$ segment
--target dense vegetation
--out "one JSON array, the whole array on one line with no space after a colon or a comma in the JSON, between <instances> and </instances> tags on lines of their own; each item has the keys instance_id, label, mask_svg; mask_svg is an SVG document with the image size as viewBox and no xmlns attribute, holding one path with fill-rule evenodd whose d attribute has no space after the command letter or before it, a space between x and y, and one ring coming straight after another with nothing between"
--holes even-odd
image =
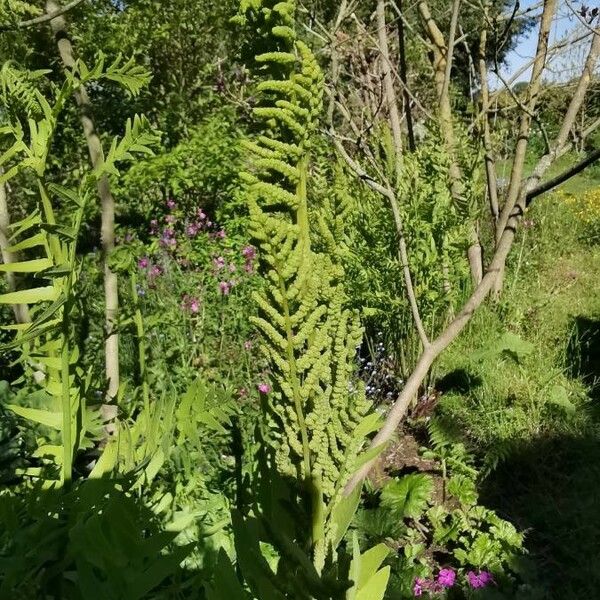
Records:
<instances>
[{"instance_id":1,"label":"dense vegetation","mask_svg":"<svg viewBox=\"0 0 600 600\"><path fill-rule=\"evenodd\" d=\"M549 0L524 8L513 2L246 0L76 0L69 2L0 1L0 349L0 598L46 599L373 600L412 598L595 598L599 584L600 436L600 197L599 8ZM506 75L510 53L527 33L538 41L528 72ZM567 16L572 25L561 40L549 34ZM569 62L569 76L552 79Z\"/></svg>"}]
</instances>

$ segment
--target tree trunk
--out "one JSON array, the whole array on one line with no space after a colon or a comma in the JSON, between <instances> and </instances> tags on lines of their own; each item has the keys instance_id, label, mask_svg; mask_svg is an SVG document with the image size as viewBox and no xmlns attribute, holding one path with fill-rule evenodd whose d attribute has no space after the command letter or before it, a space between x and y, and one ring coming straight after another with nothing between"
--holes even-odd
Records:
<instances>
[{"instance_id":1,"label":"tree trunk","mask_svg":"<svg viewBox=\"0 0 600 600\"><path fill-rule=\"evenodd\" d=\"M97 188L101 204L101 244L103 255L105 306L105 364L107 383L107 400L110 401L116 397L119 387L119 338L117 330L117 324L119 304L117 275L110 270L108 260L110 254L114 248L115 228L114 214L115 210L114 198L111 193L108 177L104 175L98 182ZM92 118L92 105L86 90L83 85L75 95L89 152L91 164L95 168L103 162L104 158L101 143ZM65 18L60 16L51 20L51 25L63 64L68 69L72 68L75 62L73 47L67 34ZM46 13L53 13L61 8L54 0L46 0Z\"/></svg>"},{"instance_id":2,"label":"tree trunk","mask_svg":"<svg viewBox=\"0 0 600 600\"><path fill-rule=\"evenodd\" d=\"M9 264L18 261L18 257L8 250L10 234L9 228L10 224L10 216L8 211L7 196L7 187L4 183L0 185L0 247L3 264ZM24 304L12 305L16 321L21 324L30 322L30 318L28 306ZM17 290L17 279L15 274L7 271L6 275L9 293ZM0 167L0 174L3 172Z\"/></svg>"},{"instance_id":3,"label":"tree trunk","mask_svg":"<svg viewBox=\"0 0 600 600\"><path fill-rule=\"evenodd\" d=\"M452 120L452 111L449 92L449 83L460 0L454 0L452 8L452 18L450 35L447 44L441 31L432 16L428 3L422 0L417 5L433 48L432 63L437 93L440 130L450 159L449 171L450 185L450 192L455 205L462 211L466 210L466 201L464 197L464 186L462 182L462 172L456 156L456 144ZM475 287L480 283L483 272L482 250L476 229L473 224L469 232L470 244L467 254L473 283Z\"/></svg>"}]
</instances>

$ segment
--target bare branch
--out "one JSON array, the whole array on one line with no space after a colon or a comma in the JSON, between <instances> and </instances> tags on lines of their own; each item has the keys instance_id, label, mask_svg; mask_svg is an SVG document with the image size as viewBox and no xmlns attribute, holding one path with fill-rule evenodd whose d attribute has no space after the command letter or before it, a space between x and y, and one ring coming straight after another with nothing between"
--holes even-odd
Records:
<instances>
[{"instance_id":1,"label":"bare branch","mask_svg":"<svg viewBox=\"0 0 600 600\"><path fill-rule=\"evenodd\" d=\"M487 37L487 28L485 25L480 33L479 54L478 60L481 91L481 113L483 121L483 143L485 154L486 177L491 216L494 228L499 214L499 208L497 186L497 177L495 159L493 154L492 139L490 129L488 113L490 108L487 64L486 59ZM484 10L487 16L487 6Z\"/></svg>"},{"instance_id":2,"label":"bare branch","mask_svg":"<svg viewBox=\"0 0 600 600\"><path fill-rule=\"evenodd\" d=\"M428 348L430 343L423 324L417 302L409 264L408 253L401 215L395 193L389 183L383 185L370 176L347 152L343 145L334 132L330 132L336 148L343 159L359 179L363 181L372 189L386 198L390 203L399 240L399 256L402 267L405 285L413 319L423 348Z\"/></svg>"},{"instance_id":3,"label":"bare branch","mask_svg":"<svg viewBox=\"0 0 600 600\"><path fill-rule=\"evenodd\" d=\"M398 106L396 98L390 66L390 60L385 11L385 0L378 0L376 9L377 15L379 50L382 61L383 75L385 90L385 98L394 144L396 171L396 182L400 181L402 161L402 142L401 129Z\"/></svg>"},{"instance_id":4,"label":"bare branch","mask_svg":"<svg viewBox=\"0 0 600 600\"><path fill-rule=\"evenodd\" d=\"M529 191L526 195L526 204L528 207L534 198L553 189L576 175L600 159L600 149L596 149L584 159L571 167L559 175Z\"/></svg>"},{"instance_id":5,"label":"bare branch","mask_svg":"<svg viewBox=\"0 0 600 600\"><path fill-rule=\"evenodd\" d=\"M7 31L26 28L44 23L61 16L73 9L83 2L85 0L72 0L71 2L60 8L54 11L29 20L19 22L15 24L10 24L0 25L0 31Z\"/></svg>"}]
</instances>

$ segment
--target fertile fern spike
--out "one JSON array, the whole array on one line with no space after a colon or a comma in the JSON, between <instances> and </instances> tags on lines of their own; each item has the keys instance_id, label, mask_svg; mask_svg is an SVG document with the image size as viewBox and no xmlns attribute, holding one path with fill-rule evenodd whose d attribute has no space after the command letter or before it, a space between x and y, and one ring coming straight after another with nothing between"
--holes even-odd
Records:
<instances>
[{"instance_id":1,"label":"fertile fern spike","mask_svg":"<svg viewBox=\"0 0 600 600\"><path fill-rule=\"evenodd\" d=\"M251 24L274 49L268 48L256 57L259 71L271 73L273 78L258 84L259 104L253 111L266 133L245 144L252 161L249 170L242 174L251 218L252 234L260 248L261 270L267 281L266 290L254 296L260 314L253 321L262 336L262 349L272 369L274 389L268 397L267 421L279 471L298 480L327 509L319 511L321 523L313 523L313 543L325 544L324 538L329 536L327 520L355 466L356 456L369 428L364 425L366 406L363 392L352 385L354 355L362 334L356 315L345 308L346 300L342 286L343 270L336 256L315 251L311 244L307 181L310 145L322 106L323 76L312 52L296 35L293 28L295 4L292 0L275 3L264 0L244 0L238 21ZM358 423L363 423L360 436L355 435Z\"/></svg>"}]
</instances>

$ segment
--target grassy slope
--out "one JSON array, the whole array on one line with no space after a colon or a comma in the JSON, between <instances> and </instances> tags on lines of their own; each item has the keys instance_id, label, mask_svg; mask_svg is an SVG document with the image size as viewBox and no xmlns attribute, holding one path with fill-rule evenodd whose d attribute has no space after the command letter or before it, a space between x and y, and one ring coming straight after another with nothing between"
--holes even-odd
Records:
<instances>
[{"instance_id":1,"label":"grassy slope","mask_svg":"<svg viewBox=\"0 0 600 600\"><path fill-rule=\"evenodd\" d=\"M510 271L501 305L481 312L467 333L448 351L441 366L444 395L439 409L459 423L467 438L488 464L491 471L481 488L487 503L529 532L527 545L538 566L541 585L547 598L600 598L600 386L594 386L595 377L600 379L600 246L585 244L581 222L564 206L564 197L553 193L541 199L526 217L533 222L521 233L511 257ZM577 197L600 182L588 176L573 179L562 189Z\"/></svg>"}]
</instances>

